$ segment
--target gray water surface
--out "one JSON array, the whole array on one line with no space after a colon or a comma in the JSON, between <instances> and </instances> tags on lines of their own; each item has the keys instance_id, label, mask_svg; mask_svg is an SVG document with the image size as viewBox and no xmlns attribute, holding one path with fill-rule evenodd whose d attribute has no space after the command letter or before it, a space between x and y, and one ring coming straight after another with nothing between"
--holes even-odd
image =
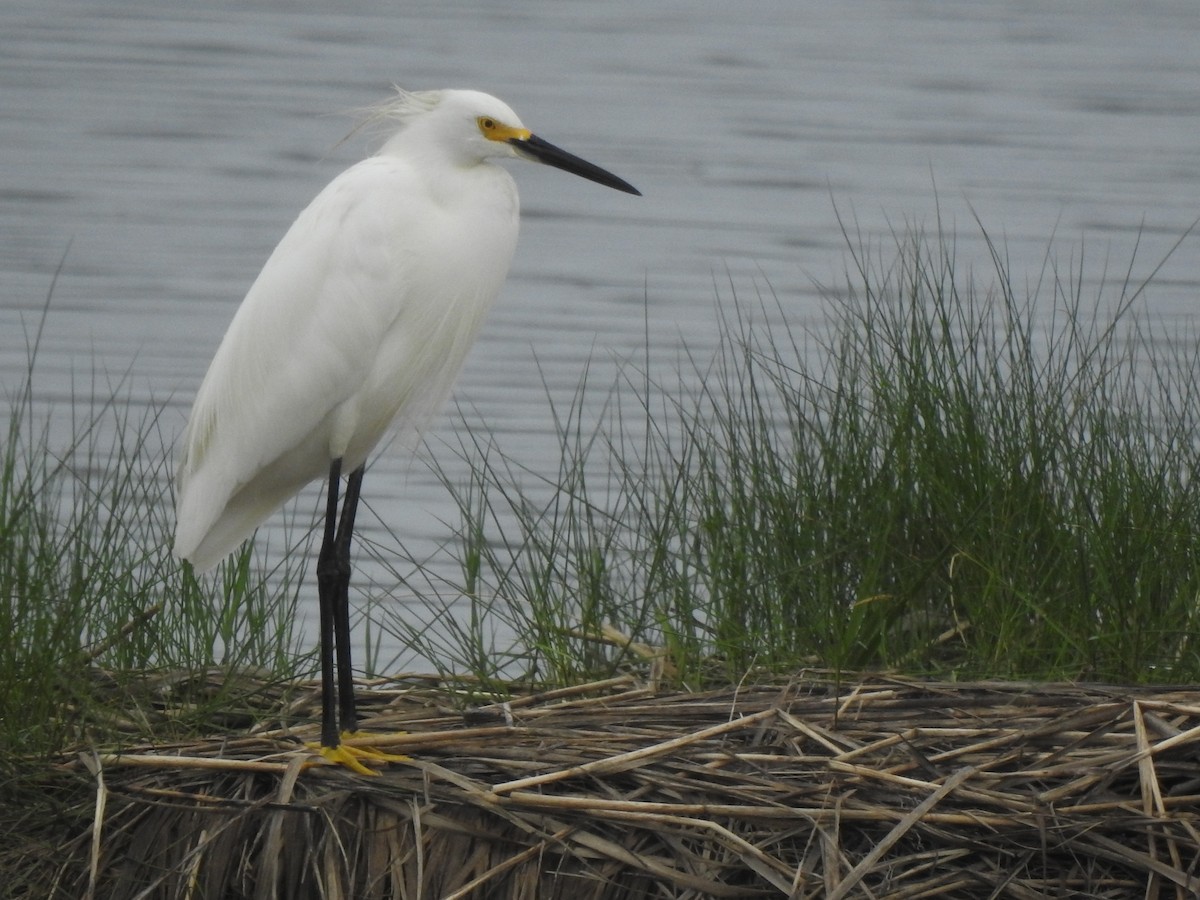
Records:
<instances>
[{"instance_id":1,"label":"gray water surface","mask_svg":"<svg viewBox=\"0 0 1200 900\"><path fill-rule=\"evenodd\" d=\"M62 263L39 365L39 397L60 403L71 396L71 378L128 371L135 401L168 401L164 427L175 433L236 304L295 215L328 180L371 148L353 129L355 109L384 98L393 82L409 88L474 87L500 95L537 133L631 180L646 196L634 199L543 168L512 165L523 196L523 231L512 274L460 381L456 397L472 427L489 428L505 450L536 471L554 474L557 456L545 390L566 403L589 357L600 367L637 354L647 328L655 351L669 360L682 342L703 349L715 340L717 293L773 291L793 327L821 322L825 310L814 283L840 284L847 258L837 216L885 248L891 228L943 226L955 232L961 269L989 270L975 215L1007 251L1017 284L1036 278L1053 236L1067 259L1084 243L1098 282L1105 258L1119 281L1140 239L1133 278L1144 277L1200 212L1200 17L1194 0L1035 2L852 0L836 3L617 2L395 3L252 3L43 0L0 5L0 377L9 392L25 374L25 338ZM365 489L375 512L419 558L452 538L455 511L427 466L399 452L385 454L370 471ZM1191 239L1171 258L1145 300L1147 315L1168 324L1194 321L1200 276L1200 242ZM453 473L465 471L443 447L454 419L446 416L429 445ZM315 508L315 487L298 508Z\"/></svg>"}]
</instances>

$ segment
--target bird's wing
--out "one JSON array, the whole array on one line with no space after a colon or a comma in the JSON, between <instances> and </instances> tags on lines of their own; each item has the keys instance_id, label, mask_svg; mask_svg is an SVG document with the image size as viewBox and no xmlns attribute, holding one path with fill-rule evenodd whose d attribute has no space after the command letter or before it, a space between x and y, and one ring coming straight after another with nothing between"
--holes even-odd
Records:
<instances>
[{"instance_id":1,"label":"bird's wing","mask_svg":"<svg viewBox=\"0 0 1200 900\"><path fill-rule=\"evenodd\" d=\"M331 435L337 408L361 387L381 340L404 305L406 253L401 225L406 183L403 168L374 157L347 170L322 191L298 218L269 259L233 319L199 391L184 436L178 478L176 552L186 559L215 531L231 532L204 557L223 556L302 485L322 475L329 464ZM241 494L240 510L226 509ZM231 514L241 522L220 522ZM209 561L194 559L200 569Z\"/></svg>"}]
</instances>

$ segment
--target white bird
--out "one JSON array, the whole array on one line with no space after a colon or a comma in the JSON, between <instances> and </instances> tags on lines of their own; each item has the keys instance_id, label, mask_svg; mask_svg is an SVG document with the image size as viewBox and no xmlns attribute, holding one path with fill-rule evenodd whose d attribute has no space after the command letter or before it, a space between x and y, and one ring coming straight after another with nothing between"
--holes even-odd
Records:
<instances>
[{"instance_id":1,"label":"white bird","mask_svg":"<svg viewBox=\"0 0 1200 900\"><path fill-rule=\"evenodd\" d=\"M392 427L418 432L445 399L488 309L506 277L518 236L519 200L512 176L492 160L524 157L634 195L640 192L623 180L538 138L497 98L475 91L401 92L378 113L398 126L378 153L338 175L298 217L265 264L233 318L197 394L183 437L176 479L175 553L201 572L217 564L306 483L328 475L324 536L318 563L323 714L321 753L358 771L368 771L341 742L341 734L357 730L349 641L350 545L365 461ZM338 498L341 474L349 473L339 521Z\"/></svg>"}]
</instances>

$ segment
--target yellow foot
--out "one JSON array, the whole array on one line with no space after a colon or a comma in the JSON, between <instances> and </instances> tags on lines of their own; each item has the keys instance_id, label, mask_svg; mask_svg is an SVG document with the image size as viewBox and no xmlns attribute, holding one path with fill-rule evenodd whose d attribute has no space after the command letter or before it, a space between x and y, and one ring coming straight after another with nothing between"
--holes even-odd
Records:
<instances>
[{"instance_id":1,"label":"yellow foot","mask_svg":"<svg viewBox=\"0 0 1200 900\"><path fill-rule=\"evenodd\" d=\"M364 732L344 732L341 736L341 742L335 747L313 744L306 745L329 761L362 775L375 776L381 774L377 770L369 767L363 761L377 764L391 762L403 762L408 760L408 756L391 754L375 748L363 746L353 746L344 742L348 739L370 737Z\"/></svg>"}]
</instances>

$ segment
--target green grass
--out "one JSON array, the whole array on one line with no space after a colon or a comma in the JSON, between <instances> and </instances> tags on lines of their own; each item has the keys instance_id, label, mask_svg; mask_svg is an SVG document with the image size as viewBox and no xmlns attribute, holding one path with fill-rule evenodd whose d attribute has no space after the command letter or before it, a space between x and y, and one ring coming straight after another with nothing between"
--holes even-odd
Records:
<instances>
[{"instance_id":1,"label":"green grass","mask_svg":"<svg viewBox=\"0 0 1200 900\"><path fill-rule=\"evenodd\" d=\"M1130 269L1085 297L1083 253L1063 271L1050 260L1030 290L1020 293L1001 253L990 241L992 271L984 284L959 272L946 236L908 233L886 255L851 238L846 289L826 292L831 327L800 333L786 327L786 297L724 305L721 346L713 359L693 360L668 380L689 386L669 392L654 378L649 357L597 394L585 375L571 403L555 409L561 458L556 472L530 472L489 439L469 432L457 449L472 465L467 483L446 482L460 507L461 598L439 586L387 624L442 669L499 685L511 677L558 683L604 676L630 661L629 649L600 636L603 626L665 651L672 672L686 685L815 665L837 669L894 668L949 677L1057 678L1144 682L1194 680L1200 672L1200 453L1200 344L1194 335L1157 334L1138 313L1147 284L1133 282Z\"/></svg>"},{"instance_id":2,"label":"green grass","mask_svg":"<svg viewBox=\"0 0 1200 900\"><path fill-rule=\"evenodd\" d=\"M816 666L844 670L879 667L951 677L1079 678L1115 681L1191 681L1200 676L1200 488L1193 475L1200 467L1200 344L1192 335L1156 334L1139 313L1145 287L1127 274L1084 295L1089 273L1081 260L1061 271L1049 264L1030 290L1022 292L995 246L988 277L963 276L943 235L908 233L884 253L851 239L846 285L826 292L830 324L807 331L787 328L787 297L723 303L720 348L664 372L649 350L609 385L585 370L572 400L554 407L560 458L554 471L530 472L481 431L465 432L457 449L471 464L465 481L444 477L461 513L455 544L460 583L448 585L428 568L403 588L419 596L399 606L369 597L374 642L386 628L441 671L499 689L515 678L558 685L611 674L656 649L674 683L693 687ZM269 572L251 548L225 563L216 576L198 583L171 556L170 440L161 424L163 405L132 405L126 379L92 385L57 408L34 400L41 322L27 338L29 366L24 384L10 396L0 472L0 760L44 756L76 743L184 735L253 702L235 680L208 676L250 670L280 682L312 671L313 655L295 627L304 566ZM71 420L65 441L47 423Z\"/></svg>"},{"instance_id":3,"label":"green grass","mask_svg":"<svg viewBox=\"0 0 1200 900\"><path fill-rule=\"evenodd\" d=\"M171 451L159 425L163 406L153 405L136 414L128 396L127 379L92 385L60 405L35 403L38 349L50 302L32 334L26 334L28 368L22 385L8 397L7 429L0 452L0 702L0 759L30 758L55 751L85 737L102 741L187 733L212 714L240 704L236 682L208 678L208 673L258 668L282 679L310 665L294 629L296 572L261 573L250 549L224 564L218 576L202 586L171 557L172 507L170 488ZM162 674L158 693L146 694L146 673ZM69 428L50 427L68 420Z\"/></svg>"}]
</instances>

